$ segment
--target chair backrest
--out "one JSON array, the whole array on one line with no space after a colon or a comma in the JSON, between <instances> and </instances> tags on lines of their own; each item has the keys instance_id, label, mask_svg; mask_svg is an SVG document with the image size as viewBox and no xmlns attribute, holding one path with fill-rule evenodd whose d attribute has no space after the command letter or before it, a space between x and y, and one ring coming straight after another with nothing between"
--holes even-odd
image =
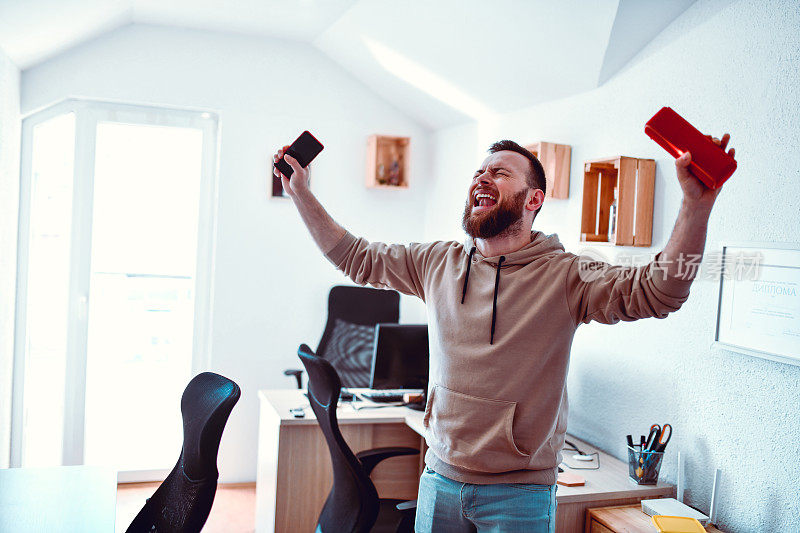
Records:
<instances>
[{"instance_id":1,"label":"chair backrest","mask_svg":"<svg viewBox=\"0 0 800 533\"><path fill-rule=\"evenodd\" d=\"M316 353L331 363L338 373L344 387L368 387L374 344L374 326L379 323L399 323L399 295L396 291L354 286L335 286L330 290L328 302L328 319Z\"/></svg>"},{"instance_id":2,"label":"chair backrest","mask_svg":"<svg viewBox=\"0 0 800 533\"><path fill-rule=\"evenodd\" d=\"M338 425L336 410L341 388L341 383L335 369L328 361L316 356L306 344L300 346L298 354L308 374L308 395L310 405L315 414L328 446L333 469L333 486L320 515L317 530L323 533L336 532L368 532L376 521L380 505L378 495L374 485L358 460L343 438Z\"/></svg>"},{"instance_id":3,"label":"chair backrest","mask_svg":"<svg viewBox=\"0 0 800 533\"><path fill-rule=\"evenodd\" d=\"M221 436L229 416L241 393L239 386L234 382L220 375L209 372L204 372L194 377L184 391L181 401L184 437L182 450L177 463L170 474L147 502L128 528L128 533L157 531L184 532L200 532L212 508L218 478L217 459ZM157 434L149 438L158 438Z\"/></svg>"}]
</instances>

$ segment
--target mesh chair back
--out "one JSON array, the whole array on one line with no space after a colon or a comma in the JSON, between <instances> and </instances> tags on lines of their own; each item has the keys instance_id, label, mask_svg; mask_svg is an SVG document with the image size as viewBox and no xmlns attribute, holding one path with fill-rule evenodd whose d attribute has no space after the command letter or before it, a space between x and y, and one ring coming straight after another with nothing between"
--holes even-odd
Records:
<instances>
[{"instance_id":1,"label":"mesh chair back","mask_svg":"<svg viewBox=\"0 0 800 533\"><path fill-rule=\"evenodd\" d=\"M218 479L217 456L222 434L230 413L241 394L239 386L234 382L220 375L206 371L194 377L184 391L181 402L184 434L183 447L176 466L135 518L127 530L129 533L148 532L171 532L180 533L199 532L205 523L213 503Z\"/></svg>"},{"instance_id":2,"label":"mesh chair back","mask_svg":"<svg viewBox=\"0 0 800 533\"><path fill-rule=\"evenodd\" d=\"M374 326L379 323L399 323L399 294L395 291L353 286L334 286L329 293L328 306L328 320L317 350L317 355L329 361L336 370L344 387L368 387L375 339Z\"/></svg>"},{"instance_id":3,"label":"mesh chair back","mask_svg":"<svg viewBox=\"0 0 800 533\"><path fill-rule=\"evenodd\" d=\"M378 495L374 485L362 466L341 435L336 414L337 405L341 389L341 383L335 369L329 362L315 355L306 344L300 346L298 354L308 374L308 395L310 405L315 414L328 446L333 469L333 487L326 501L319 518L317 531L322 533L339 532L368 532L376 521L380 507Z\"/></svg>"}]
</instances>

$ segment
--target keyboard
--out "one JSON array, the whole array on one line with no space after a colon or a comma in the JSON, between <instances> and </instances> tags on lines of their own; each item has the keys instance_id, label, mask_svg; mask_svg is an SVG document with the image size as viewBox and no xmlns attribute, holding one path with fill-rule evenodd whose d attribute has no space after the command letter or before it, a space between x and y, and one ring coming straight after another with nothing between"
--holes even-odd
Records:
<instances>
[{"instance_id":1,"label":"keyboard","mask_svg":"<svg viewBox=\"0 0 800 533\"><path fill-rule=\"evenodd\" d=\"M384 403L395 402L402 402L405 394L410 393L416 393L420 394L424 391L421 389L382 389L378 390L370 389L365 389L355 390L351 389L348 391L353 393L358 397L362 397L374 402Z\"/></svg>"}]
</instances>

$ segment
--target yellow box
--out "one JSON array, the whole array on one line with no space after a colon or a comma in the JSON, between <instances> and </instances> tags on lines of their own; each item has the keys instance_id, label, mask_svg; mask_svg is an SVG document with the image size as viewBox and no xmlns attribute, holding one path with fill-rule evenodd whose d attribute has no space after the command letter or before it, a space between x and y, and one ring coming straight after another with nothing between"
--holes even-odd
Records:
<instances>
[{"instance_id":1,"label":"yellow box","mask_svg":"<svg viewBox=\"0 0 800 533\"><path fill-rule=\"evenodd\" d=\"M657 515L655 515L650 518L660 533L705 533L706 531L698 520L693 518Z\"/></svg>"}]
</instances>

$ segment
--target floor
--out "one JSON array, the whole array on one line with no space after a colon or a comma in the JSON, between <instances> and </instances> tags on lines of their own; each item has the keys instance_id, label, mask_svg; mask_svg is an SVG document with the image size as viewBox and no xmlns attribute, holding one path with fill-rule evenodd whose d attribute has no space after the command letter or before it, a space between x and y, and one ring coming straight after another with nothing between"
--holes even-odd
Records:
<instances>
[{"instance_id":1,"label":"floor","mask_svg":"<svg viewBox=\"0 0 800 533\"><path fill-rule=\"evenodd\" d=\"M255 483L245 483L241 484L222 484L218 486L210 515L203 529L203 533L250 533L254 531L255 517ZM127 483L118 485L116 515L116 524L115 531L124 533L130 523L145 503L146 499L151 496L160 483Z\"/></svg>"}]
</instances>

